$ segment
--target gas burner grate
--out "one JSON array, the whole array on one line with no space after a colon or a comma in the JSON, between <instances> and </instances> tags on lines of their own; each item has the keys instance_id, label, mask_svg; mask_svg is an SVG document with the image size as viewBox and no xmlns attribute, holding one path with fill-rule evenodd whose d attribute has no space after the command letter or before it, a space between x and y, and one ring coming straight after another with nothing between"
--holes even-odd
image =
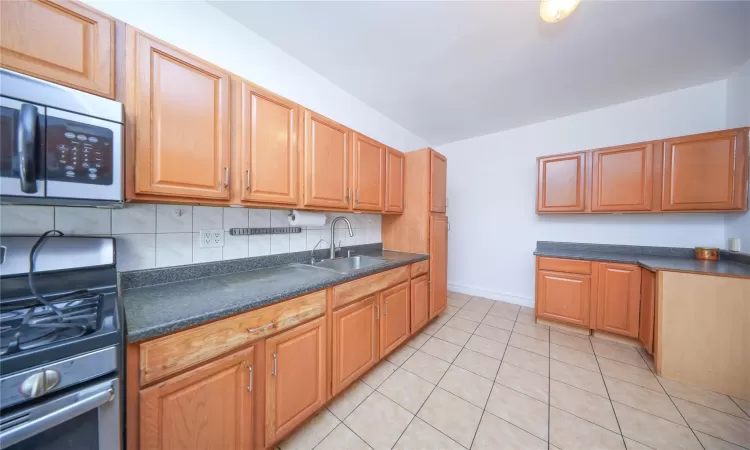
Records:
<instances>
[{"instance_id":1,"label":"gas burner grate","mask_svg":"<svg viewBox=\"0 0 750 450\"><path fill-rule=\"evenodd\" d=\"M0 313L0 355L15 353L44 346L52 343L74 338L93 332L100 327L102 299L104 295L87 291L79 291L74 293L47 299L51 306L34 305L28 306L20 306L16 309L5 310Z\"/></svg>"}]
</instances>

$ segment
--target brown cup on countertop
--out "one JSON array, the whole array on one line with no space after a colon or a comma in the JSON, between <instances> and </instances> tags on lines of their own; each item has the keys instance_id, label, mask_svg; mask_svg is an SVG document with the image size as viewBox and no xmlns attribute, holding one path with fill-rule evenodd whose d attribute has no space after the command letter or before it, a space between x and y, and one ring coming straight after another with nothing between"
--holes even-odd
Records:
<instances>
[{"instance_id":1,"label":"brown cup on countertop","mask_svg":"<svg viewBox=\"0 0 750 450\"><path fill-rule=\"evenodd\" d=\"M701 260L716 261L719 259L719 248L697 247L695 249L695 256L697 260Z\"/></svg>"}]
</instances>

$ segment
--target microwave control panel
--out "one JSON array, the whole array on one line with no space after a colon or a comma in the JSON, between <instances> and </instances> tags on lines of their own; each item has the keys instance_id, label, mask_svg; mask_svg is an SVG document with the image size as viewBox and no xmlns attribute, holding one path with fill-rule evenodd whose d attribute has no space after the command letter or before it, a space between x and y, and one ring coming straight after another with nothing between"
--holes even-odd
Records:
<instances>
[{"instance_id":1,"label":"microwave control panel","mask_svg":"<svg viewBox=\"0 0 750 450\"><path fill-rule=\"evenodd\" d=\"M46 151L47 173L47 180L99 185L111 185L113 181L112 169L113 163L113 133L110 129L48 116L47 121Z\"/></svg>"}]
</instances>

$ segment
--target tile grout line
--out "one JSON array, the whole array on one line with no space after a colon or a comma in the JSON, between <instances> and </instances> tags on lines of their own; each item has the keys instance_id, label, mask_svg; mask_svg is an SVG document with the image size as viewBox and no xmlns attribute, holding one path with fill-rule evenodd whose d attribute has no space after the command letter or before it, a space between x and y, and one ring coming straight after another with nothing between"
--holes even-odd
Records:
<instances>
[{"instance_id":1,"label":"tile grout line","mask_svg":"<svg viewBox=\"0 0 750 450\"><path fill-rule=\"evenodd\" d=\"M607 399L610 405L611 410L616 420L616 421L624 447L627 449L627 444L625 441L625 437L620 424L619 423L619 419L613 405L612 399L609 393L607 384L603 373L601 373L601 368L598 359L595 355L595 358L602 382L604 384L605 390L607 394ZM593 342L592 344L592 349L596 352L595 348L593 348Z\"/></svg>"},{"instance_id":2,"label":"tile grout line","mask_svg":"<svg viewBox=\"0 0 750 450\"><path fill-rule=\"evenodd\" d=\"M490 391L489 391L483 407L479 422L478 422L471 441L469 448L472 448L477 435L485 414L487 412L486 408L492 393L493 388L501 367L507 348L507 342L504 350L494 377L491 381ZM481 320L485 319L489 312L489 309L488 312L484 314ZM472 336L476 335L472 331ZM478 324L477 328L480 326Z\"/></svg>"},{"instance_id":3,"label":"tile grout line","mask_svg":"<svg viewBox=\"0 0 750 450\"><path fill-rule=\"evenodd\" d=\"M673 405L685 422L691 431L701 447L705 450L705 447L698 437L695 431L674 402L672 398L667 392L663 385L661 383L657 376L654 376L661 387L667 395Z\"/></svg>"},{"instance_id":4,"label":"tile grout line","mask_svg":"<svg viewBox=\"0 0 750 450\"><path fill-rule=\"evenodd\" d=\"M735 399L730 396L728 396L731 401L747 416L748 420L750 420L750 413L749 413L742 408L736 401Z\"/></svg>"}]
</instances>

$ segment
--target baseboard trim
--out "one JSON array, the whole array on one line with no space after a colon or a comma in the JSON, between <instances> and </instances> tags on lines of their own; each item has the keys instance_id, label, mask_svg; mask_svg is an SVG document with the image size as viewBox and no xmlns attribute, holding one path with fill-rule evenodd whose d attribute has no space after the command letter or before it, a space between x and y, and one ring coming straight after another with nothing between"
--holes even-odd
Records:
<instances>
[{"instance_id":1,"label":"baseboard trim","mask_svg":"<svg viewBox=\"0 0 750 450\"><path fill-rule=\"evenodd\" d=\"M535 302L533 298L523 297L506 293L493 291L476 287L457 284L448 282L448 290L474 296L478 296L494 300L502 301L532 308L534 308Z\"/></svg>"}]
</instances>

